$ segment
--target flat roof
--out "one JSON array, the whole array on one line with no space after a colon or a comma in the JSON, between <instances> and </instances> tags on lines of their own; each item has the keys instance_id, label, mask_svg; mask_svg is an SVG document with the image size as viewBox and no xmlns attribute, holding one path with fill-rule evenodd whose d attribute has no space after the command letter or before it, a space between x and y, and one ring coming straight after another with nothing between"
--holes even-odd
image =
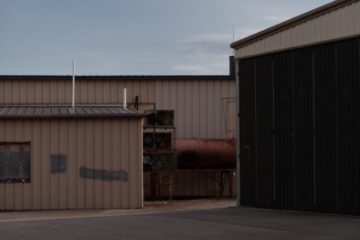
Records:
<instances>
[{"instance_id":1,"label":"flat roof","mask_svg":"<svg viewBox=\"0 0 360 240\"><path fill-rule=\"evenodd\" d=\"M106 118L141 118L146 115L141 113L129 108L125 108L119 105L76 105L74 109L69 105L2 105L0 108L0 119L57 119L90 118Z\"/></svg>"},{"instance_id":2,"label":"flat roof","mask_svg":"<svg viewBox=\"0 0 360 240\"><path fill-rule=\"evenodd\" d=\"M237 49L243 46L245 46L257 41L265 38L275 33L280 32L306 21L308 21L318 16L330 11L334 11L335 9L340 8L344 6L358 1L359 0L336 0L312 10L281 23L252 35L232 43L231 48Z\"/></svg>"}]
</instances>

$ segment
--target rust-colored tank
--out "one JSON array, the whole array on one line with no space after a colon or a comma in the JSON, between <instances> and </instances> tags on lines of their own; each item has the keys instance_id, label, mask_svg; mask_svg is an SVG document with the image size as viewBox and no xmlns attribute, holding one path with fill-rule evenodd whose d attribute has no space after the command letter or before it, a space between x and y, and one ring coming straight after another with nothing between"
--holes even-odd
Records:
<instances>
[{"instance_id":1,"label":"rust-colored tank","mask_svg":"<svg viewBox=\"0 0 360 240\"><path fill-rule=\"evenodd\" d=\"M232 169L236 168L236 139L176 139L175 144L177 155L177 165L178 169Z\"/></svg>"}]
</instances>

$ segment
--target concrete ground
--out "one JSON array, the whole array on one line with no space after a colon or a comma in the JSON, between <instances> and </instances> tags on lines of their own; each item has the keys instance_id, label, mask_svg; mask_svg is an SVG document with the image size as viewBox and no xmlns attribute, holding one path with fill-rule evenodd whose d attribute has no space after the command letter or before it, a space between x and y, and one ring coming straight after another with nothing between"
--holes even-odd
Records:
<instances>
[{"instance_id":1,"label":"concrete ground","mask_svg":"<svg viewBox=\"0 0 360 240\"><path fill-rule=\"evenodd\" d=\"M350 216L273 210L249 208L235 208L234 200L195 200L191 201L174 201L172 205L165 202L158 202L148 203L144 209L134 210L79 211L53 211L31 212L18 212L0 213L0 240L28 240L39 240L43 239L50 240L65 239L69 240L76 239L97 240L130 239L207 239L311 239L360 239L360 217Z\"/></svg>"}]
</instances>

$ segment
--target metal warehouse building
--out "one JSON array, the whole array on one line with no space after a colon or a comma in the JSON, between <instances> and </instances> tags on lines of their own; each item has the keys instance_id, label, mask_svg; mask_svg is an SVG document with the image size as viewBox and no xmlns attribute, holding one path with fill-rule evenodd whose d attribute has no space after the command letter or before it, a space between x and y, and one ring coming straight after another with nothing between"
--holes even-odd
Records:
<instances>
[{"instance_id":1,"label":"metal warehouse building","mask_svg":"<svg viewBox=\"0 0 360 240\"><path fill-rule=\"evenodd\" d=\"M26 106L0 106L0 210L37 210L60 209L100 209L123 208L141 208L143 204L142 142L143 122L143 114L117 106L77 106L73 108L69 106Z\"/></svg>"},{"instance_id":2,"label":"metal warehouse building","mask_svg":"<svg viewBox=\"0 0 360 240\"><path fill-rule=\"evenodd\" d=\"M188 140L203 139L222 139L226 140L234 138L236 125L235 82L234 76L225 75L223 76L76 76L76 83L75 98L76 106L92 106L96 112L107 112L100 107L115 107L123 102L123 88L127 89L128 104L131 106L138 105L140 113L146 110L160 109L167 110L173 110L175 114L176 139ZM68 138L72 141L73 132L79 127L81 132L77 136L85 141L95 141L86 145L80 144L77 148L84 147L91 149L104 141L116 141L122 154L129 154L135 157L135 150L142 153L143 148L127 149L130 145L135 148L134 141L138 141L138 129L134 137L127 128L123 129L124 124L136 125L140 122L131 117L125 124L126 115L132 113L126 113L118 120L121 130L118 134L111 133L110 140L106 137L112 130L107 129L114 123L104 123L105 119L94 119L90 116L81 120L91 126L84 129L84 125L74 119L52 119L51 115L47 116L46 120L32 120L27 123L16 119L19 115L13 114L14 120L8 121L7 126L19 122L21 127L15 129L17 135L23 134L19 129L37 127L41 121L48 130L55 135L56 130L60 134L61 140L52 135L46 135L47 138L55 138L54 143L45 141L51 147L51 152L47 152L47 159L31 159L39 163L31 166L34 183L34 188L25 183L0 183L0 207L5 206L16 206L12 201L20 201L18 196L30 194L32 187L36 191L31 198L41 198L42 204L48 204L43 208L49 208L50 200L59 197L54 204L60 208L66 207L95 208L102 205L108 209L111 199L121 197L121 207L138 207L142 204L135 196L132 189L142 188L145 195L151 195L150 173L143 173L144 186L139 184L128 168L126 164L136 164L130 170L142 171L135 158L120 160L125 162L118 168L113 167L114 171L127 170L129 175L129 182L119 181L112 184L119 185L124 185L125 192L115 193L111 191L111 181L105 181L91 180L101 189L112 196L105 200L101 194L95 195L96 189L86 185L85 193L75 190L76 194L86 194L80 195L79 202L74 202L72 195L74 191L72 181L76 176L63 177L64 173L52 174L49 155L60 153L59 148L71 151L77 151L66 144ZM17 106L30 107L34 105L71 105L72 96L71 76L4 76L0 77L0 106ZM188 197L234 196L237 192L228 190L235 189L236 175L226 182L227 186L222 193L220 183L222 176L219 169L179 169L174 176L174 183L173 196ZM96 157L85 149L80 148L80 156L90 163L85 168L107 170L107 163L101 162L100 155ZM102 144L99 153L111 158L115 157ZM48 186L52 189L56 185L68 192L48 192ZM34 134L36 139L40 138L38 130L26 130L24 134ZM1 193L1 189L5 191L7 196L13 196L9 199ZM133 138L127 142L123 139L125 136ZM5 135L1 134L0 142L5 140ZM79 178L78 181L87 181L90 179ZM130 183L130 176L135 179L134 183ZM17 142L29 142L18 138ZM100 134L101 138L90 139ZM76 164L69 159L68 164ZM50 176L50 180L42 176ZM77 171L81 165L76 165ZM41 177L34 178L39 173ZM75 171L72 167L68 171ZM104 136L101 131L106 131ZM106 121L115 122L111 119ZM74 172L70 174L79 174Z\"/></svg>"},{"instance_id":3,"label":"metal warehouse building","mask_svg":"<svg viewBox=\"0 0 360 240\"><path fill-rule=\"evenodd\" d=\"M241 204L262 207L286 209L297 209L356 214L360 214L360 77L360 2L355 0L335 1L251 36L233 43L237 65L240 123L239 137L241 182Z\"/></svg>"}]
</instances>

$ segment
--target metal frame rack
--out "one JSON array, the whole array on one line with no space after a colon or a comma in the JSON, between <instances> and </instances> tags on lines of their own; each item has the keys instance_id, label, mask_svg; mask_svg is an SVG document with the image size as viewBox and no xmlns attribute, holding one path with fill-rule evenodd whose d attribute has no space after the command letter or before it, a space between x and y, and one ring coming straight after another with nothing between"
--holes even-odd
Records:
<instances>
[{"instance_id":1,"label":"metal frame rack","mask_svg":"<svg viewBox=\"0 0 360 240\"><path fill-rule=\"evenodd\" d=\"M144 129L144 171L151 171L151 199L164 199L166 193L171 201L174 187L173 180L173 176L176 170L176 155L174 143L175 143L176 131L174 120L174 110L153 110L145 112L148 114L145 120Z\"/></svg>"}]
</instances>

